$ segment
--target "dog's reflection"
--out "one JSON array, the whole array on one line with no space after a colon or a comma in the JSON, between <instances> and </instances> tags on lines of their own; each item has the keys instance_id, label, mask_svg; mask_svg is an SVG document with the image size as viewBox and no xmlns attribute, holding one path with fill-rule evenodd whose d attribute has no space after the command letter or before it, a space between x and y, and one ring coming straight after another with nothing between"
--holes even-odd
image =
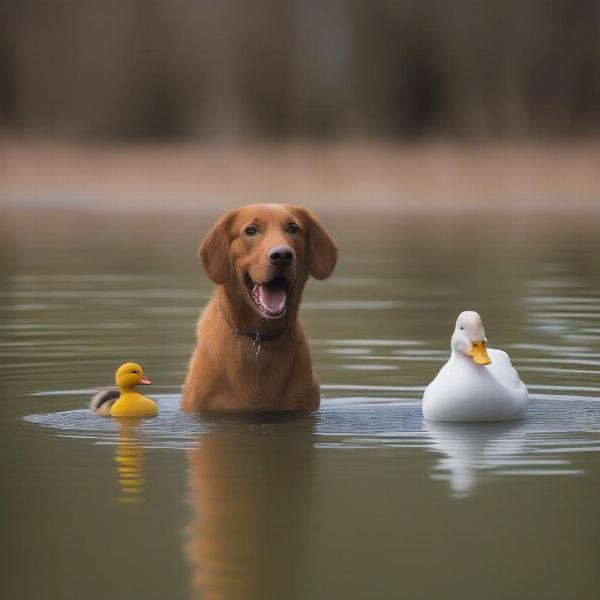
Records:
<instances>
[{"instance_id":1,"label":"dog's reflection","mask_svg":"<svg viewBox=\"0 0 600 600\"><path fill-rule=\"evenodd\" d=\"M192 567L193 588L198 597L205 599L289 598L291 590L301 590L306 579L307 558L310 554L312 509L315 489L314 417L307 415L261 415L211 415L211 433L203 434L198 447L188 452L190 495L194 517L188 528L187 555Z\"/></svg>"},{"instance_id":2,"label":"dog's reflection","mask_svg":"<svg viewBox=\"0 0 600 600\"><path fill-rule=\"evenodd\" d=\"M143 500L144 484L143 464L144 460L144 450L140 445L137 431L140 419L133 417L119 417L118 422L118 438L114 458L116 464L119 486L118 502L127 504L138 503Z\"/></svg>"},{"instance_id":3,"label":"dog's reflection","mask_svg":"<svg viewBox=\"0 0 600 600\"><path fill-rule=\"evenodd\" d=\"M518 421L487 423L457 423L424 421L424 429L431 438L431 449L444 455L434 468L436 472L446 472L452 495L456 497L467 497L475 490L484 472L501 467L513 467L518 456L525 453L525 430L524 421Z\"/></svg>"}]
</instances>

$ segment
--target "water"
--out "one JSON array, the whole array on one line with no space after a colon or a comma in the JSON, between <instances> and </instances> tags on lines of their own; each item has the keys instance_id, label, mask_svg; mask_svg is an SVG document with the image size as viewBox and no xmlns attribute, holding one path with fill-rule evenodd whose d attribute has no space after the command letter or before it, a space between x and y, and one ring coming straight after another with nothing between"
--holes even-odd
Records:
<instances>
[{"instance_id":1,"label":"water","mask_svg":"<svg viewBox=\"0 0 600 600\"><path fill-rule=\"evenodd\" d=\"M194 258L197 243L214 216L105 215L73 213L12 213L2 222L0 277L0 348L2 467L3 596L31 598L467 598L596 598L600 579L598 564L600 468L600 223L592 216L551 218L472 215L324 216L341 247L341 261L332 280L308 284L302 312L322 386L323 408L313 415L189 415L178 412L179 390L193 342L194 322L211 289ZM528 418L511 424L424 424L418 407L421 393L447 356L454 318L467 307L483 315L490 346L506 349L530 389L532 401ZM114 368L126 360L142 362L162 411L158 419L124 423L94 416L84 408L93 390L111 383Z\"/></svg>"}]
</instances>

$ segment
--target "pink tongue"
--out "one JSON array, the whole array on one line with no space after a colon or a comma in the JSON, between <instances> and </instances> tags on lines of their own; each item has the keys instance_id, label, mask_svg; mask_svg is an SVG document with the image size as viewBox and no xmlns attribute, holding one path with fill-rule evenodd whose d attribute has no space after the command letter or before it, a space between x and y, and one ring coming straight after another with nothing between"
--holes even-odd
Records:
<instances>
[{"instance_id":1,"label":"pink tongue","mask_svg":"<svg viewBox=\"0 0 600 600\"><path fill-rule=\"evenodd\" d=\"M276 311L281 309L285 303L286 297L285 289L282 287L276 287L270 288L265 285L260 285L259 287L260 299L264 306L270 310Z\"/></svg>"}]
</instances>

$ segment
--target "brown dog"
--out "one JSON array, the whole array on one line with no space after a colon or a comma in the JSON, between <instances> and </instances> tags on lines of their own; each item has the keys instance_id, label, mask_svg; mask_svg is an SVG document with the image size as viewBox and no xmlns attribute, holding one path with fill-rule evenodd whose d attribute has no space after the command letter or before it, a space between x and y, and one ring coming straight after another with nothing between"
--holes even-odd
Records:
<instances>
[{"instance_id":1,"label":"brown dog","mask_svg":"<svg viewBox=\"0 0 600 600\"><path fill-rule=\"evenodd\" d=\"M190 411L213 410L314 410L319 407L320 395L318 381L312 370L308 346L298 315L302 292L309 275L323 280L331 274L337 261L337 247L315 216L304 207L290 205L258 204L243 207L226 213L210 231L200 246L199 255L206 273L218 287L198 322L196 348L192 356L183 391L182 408Z\"/></svg>"}]
</instances>

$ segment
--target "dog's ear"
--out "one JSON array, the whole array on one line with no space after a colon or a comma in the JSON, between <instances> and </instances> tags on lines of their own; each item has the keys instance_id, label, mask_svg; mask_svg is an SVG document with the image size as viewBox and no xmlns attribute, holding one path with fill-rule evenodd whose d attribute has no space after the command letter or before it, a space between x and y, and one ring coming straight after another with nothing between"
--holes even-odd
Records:
<instances>
[{"instance_id":1,"label":"dog's ear","mask_svg":"<svg viewBox=\"0 0 600 600\"><path fill-rule=\"evenodd\" d=\"M299 213L306 229L307 245L307 267L310 275L319 280L325 279L329 277L333 271L336 265L338 257L338 252L337 245L314 214L304 207L294 207Z\"/></svg>"},{"instance_id":2,"label":"dog's ear","mask_svg":"<svg viewBox=\"0 0 600 600\"><path fill-rule=\"evenodd\" d=\"M209 278L216 284L225 284L231 277L232 268L229 245L230 245L230 229L235 217L236 211L234 210L222 216L206 235L199 248L198 255L205 271Z\"/></svg>"}]
</instances>

